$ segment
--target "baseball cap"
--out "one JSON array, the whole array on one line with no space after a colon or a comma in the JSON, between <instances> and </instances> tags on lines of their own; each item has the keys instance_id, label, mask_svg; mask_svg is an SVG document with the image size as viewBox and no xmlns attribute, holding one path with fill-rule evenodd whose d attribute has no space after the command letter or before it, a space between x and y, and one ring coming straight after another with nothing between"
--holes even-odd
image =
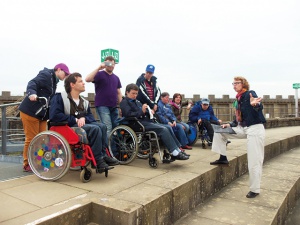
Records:
<instances>
[{"instance_id":1,"label":"baseball cap","mask_svg":"<svg viewBox=\"0 0 300 225\"><path fill-rule=\"evenodd\" d=\"M207 98L202 98L201 100L202 104L208 104L209 106L210 100Z\"/></svg>"},{"instance_id":2,"label":"baseball cap","mask_svg":"<svg viewBox=\"0 0 300 225\"><path fill-rule=\"evenodd\" d=\"M153 65L149 64L148 66L147 64L146 71L147 72L154 73L155 67Z\"/></svg>"},{"instance_id":3,"label":"baseball cap","mask_svg":"<svg viewBox=\"0 0 300 225\"><path fill-rule=\"evenodd\" d=\"M70 75L69 69L68 69L67 65L63 63L61 63L57 64L54 68L54 69L58 69L59 68L64 71L67 75Z\"/></svg>"}]
</instances>

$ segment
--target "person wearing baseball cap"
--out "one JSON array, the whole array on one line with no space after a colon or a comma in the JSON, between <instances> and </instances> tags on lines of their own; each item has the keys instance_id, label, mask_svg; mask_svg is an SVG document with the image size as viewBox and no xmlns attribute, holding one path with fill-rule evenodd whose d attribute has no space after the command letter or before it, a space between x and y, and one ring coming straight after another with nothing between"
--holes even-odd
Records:
<instances>
[{"instance_id":1,"label":"person wearing baseball cap","mask_svg":"<svg viewBox=\"0 0 300 225\"><path fill-rule=\"evenodd\" d=\"M53 69L44 68L43 70L39 71L38 75L32 79L28 82L26 91L26 95L24 99L21 103L19 107L21 120L22 120L25 137L25 141L23 151L23 171L26 172L32 172L32 171L28 163L28 156L27 156L29 144L34 137L39 133L47 129L47 121L49 117L48 108L51 97L55 94L58 82L64 80L66 76L70 75L69 67L64 63L60 63L55 65ZM40 101L38 97L44 97ZM44 99L47 99L47 103Z\"/></svg>"}]
</instances>

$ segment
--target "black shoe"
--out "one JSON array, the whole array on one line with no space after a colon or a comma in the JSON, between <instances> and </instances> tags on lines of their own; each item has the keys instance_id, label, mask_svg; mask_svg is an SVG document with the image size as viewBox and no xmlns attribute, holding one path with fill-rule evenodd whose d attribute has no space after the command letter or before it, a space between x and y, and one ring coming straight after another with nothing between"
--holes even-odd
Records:
<instances>
[{"instance_id":1,"label":"black shoe","mask_svg":"<svg viewBox=\"0 0 300 225\"><path fill-rule=\"evenodd\" d=\"M259 196L259 193L255 193L251 191L245 196L248 198L255 198L258 194Z\"/></svg>"},{"instance_id":2,"label":"black shoe","mask_svg":"<svg viewBox=\"0 0 300 225\"><path fill-rule=\"evenodd\" d=\"M96 168L99 169L104 169L110 167L108 165L102 157L101 159L97 160L97 163Z\"/></svg>"},{"instance_id":3,"label":"black shoe","mask_svg":"<svg viewBox=\"0 0 300 225\"><path fill-rule=\"evenodd\" d=\"M210 162L210 165L228 165L229 164L228 160L217 160L213 162Z\"/></svg>"},{"instance_id":4,"label":"black shoe","mask_svg":"<svg viewBox=\"0 0 300 225\"><path fill-rule=\"evenodd\" d=\"M107 166L113 166L118 165L121 163L116 159L111 157L105 156L104 155L104 159L103 157L104 161L109 165Z\"/></svg>"},{"instance_id":5,"label":"black shoe","mask_svg":"<svg viewBox=\"0 0 300 225\"><path fill-rule=\"evenodd\" d=\"M186 153L187 152L182 152L183 154L189 157L191 155Z\"/></svg>"},{"instance_id":6,"label":"black shoe","mask_svg":"<svg viewBox=\"0 0 300 225\"><path fill-rule=\"evenodd\" d=\"M177 160L187 160L190 158L183 153L184 152L178 152L180 153L176 156L173 156L172 154L171 158Z\"/></svg>"}]
</instances>

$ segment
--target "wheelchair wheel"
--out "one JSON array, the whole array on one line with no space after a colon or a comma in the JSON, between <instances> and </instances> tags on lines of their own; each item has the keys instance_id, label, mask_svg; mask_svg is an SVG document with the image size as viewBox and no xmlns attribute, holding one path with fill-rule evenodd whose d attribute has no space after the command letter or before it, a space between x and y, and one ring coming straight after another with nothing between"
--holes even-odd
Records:
<instances>
[{"instance_id":1,"label":"wheelchair wheel","mask_svg":"<svg viewBox=\"0 0 300 225\"><path fill-rule=\"evenodd\" d=\"M112 131L109 137L108 144L110 153L112 157L114 157L120 161L120 164L128 164L132 162L136 157L138 152L139 147L138 144L138 139L134 131L129 127L124 125L120 125L120 126L115 127Z\"/></svg>"},{"instance_id":2,"label":"wheelchair wheel","mask_svg":"<svg viewBox=\"0 0 300 225\"><path fill-rule=\"evenodd\" d=\"M63 136L56 132L52 131L44 131L35 136L31 142L28 149L28 161L31 168L34 173L40 178L46 180L57 180L65 175L68 170L69 170L71 162L71 152L69 144Z\"/></svg>"},{"instance_id":3,"label":"wheelchair wheel","mask_svg":"<svg viewBox=\"0 0 300 225\"><path fill-rule=\"evenodd\" d=\"M150 143L149 141L145 139L141 139L139 143L139 149L137 155L138 158L145 159L149 158L150 148Z\"/></svg>"},{"instance_id":4,"label":"wheelchair wheel","mask_svg":"<svg viewBox=\"0 0 300 225\"><path fill-rule=\"evenodd\" d=\"M86 183L90 181L92 177L92 170L89 168L84 167L80 174L80 180L84 183Z\"/></svg>"},{"instance_id":5,"label":"wheelchair wheel","mask_svg":"<svg viewBox=\"0 0 300 225\"><path fill-rule=\"evenodd\" d=\"M186 124L188 124L190 128L188 136L187 135L188 141L188 145L192 146L197 142L199 135L199 129L197 123L193 123L189 122Z\"/></svg>"}]
</instances>

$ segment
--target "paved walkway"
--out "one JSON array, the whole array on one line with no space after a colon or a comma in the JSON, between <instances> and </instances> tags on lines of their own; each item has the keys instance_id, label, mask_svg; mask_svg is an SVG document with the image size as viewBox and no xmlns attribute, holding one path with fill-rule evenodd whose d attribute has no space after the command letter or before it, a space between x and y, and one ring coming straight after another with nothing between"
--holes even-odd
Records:
<instances>
[{"instance_id":1,"label":"paved walkway","mask_svg":"<svg viewBox=\"0 0 300 225\"><path fill-rule=\"evenodd\" d=\"M198 141L193 149L189 152L191 156L189 161L179 161L169 164L160 164L157 169L149 168L147 160L137 159L127 166L118 166L109 172L107 179L103 174L95 174L89 183L82 183L79 178L79 171L69 171L66 175L56 182L50 182L44 181L33 175L0 182L0 197L2 206L0 210L0 223L4 225L15 224L37 224L51 219L52 224L60 215L66 215L70 224L86 224L97 221L107 221L102 224L141 224L146 221L150 224L159 224L171 217L176 221L198 205L206 196L203 179L209 180L215 185L213 178L217 176L220 171L217 167L208 164L219 157L208 149L203 149ZM276 179L268 177L267 162L264 171L263 186L274 184L274 190L265 189L255 200L247 200L244 195L248 192L247 183L247 176L240 177L236 182L240 185L237 189L228 184L225 194L221 192L216 194L216 200L210 199L211 203L206 205L206 209L212 207L217 211L223 210L218 208L218 202L223 202L223 209L233 208L236 214L244 215L249 218L261 218L262 221L254 220L249 223L237 220L229 223L226 218L219 217L216 221L224 221L225 223L216 222L210 224L270 224L269 220L275 212L274 207L268 206L270 198L272 203L279 203L282 199L275 198L271 193L276 192L281 193L279 189L285 189L290 187L292 180L284 179L276 183ZM285 127L285 128L266 129L266 145L274 143L300 134L300 127ZM228 147L228 157L233 168L238 166L238 158L245 158L246 148L245 150L246 140L233 140ZM284 178L286 175L281 166L269 173ZM295 164L292 174L295 178L300 176L298 168ZM262 210L269 210L265 219L259 216ZM230 175L224 169L221 176L225 176L224 181ZM232 204L233 199L240 199L240 204ZM255 206L253 202L259 202L263 204ZM274 152L279 150L274 144ZM89 221L90 217L94 217L94 221ZM223 201L217 200L222 198L227 199ZM300 159L295 159L299 165ZM252 217L248 214L251 209ZM191 190L198 190L192 194ZM61 220L56 220L59 225ZM167 225L172 223L170 219ZM143 218L138 217L143 214Z\"/></svg>"}]
</instances>

